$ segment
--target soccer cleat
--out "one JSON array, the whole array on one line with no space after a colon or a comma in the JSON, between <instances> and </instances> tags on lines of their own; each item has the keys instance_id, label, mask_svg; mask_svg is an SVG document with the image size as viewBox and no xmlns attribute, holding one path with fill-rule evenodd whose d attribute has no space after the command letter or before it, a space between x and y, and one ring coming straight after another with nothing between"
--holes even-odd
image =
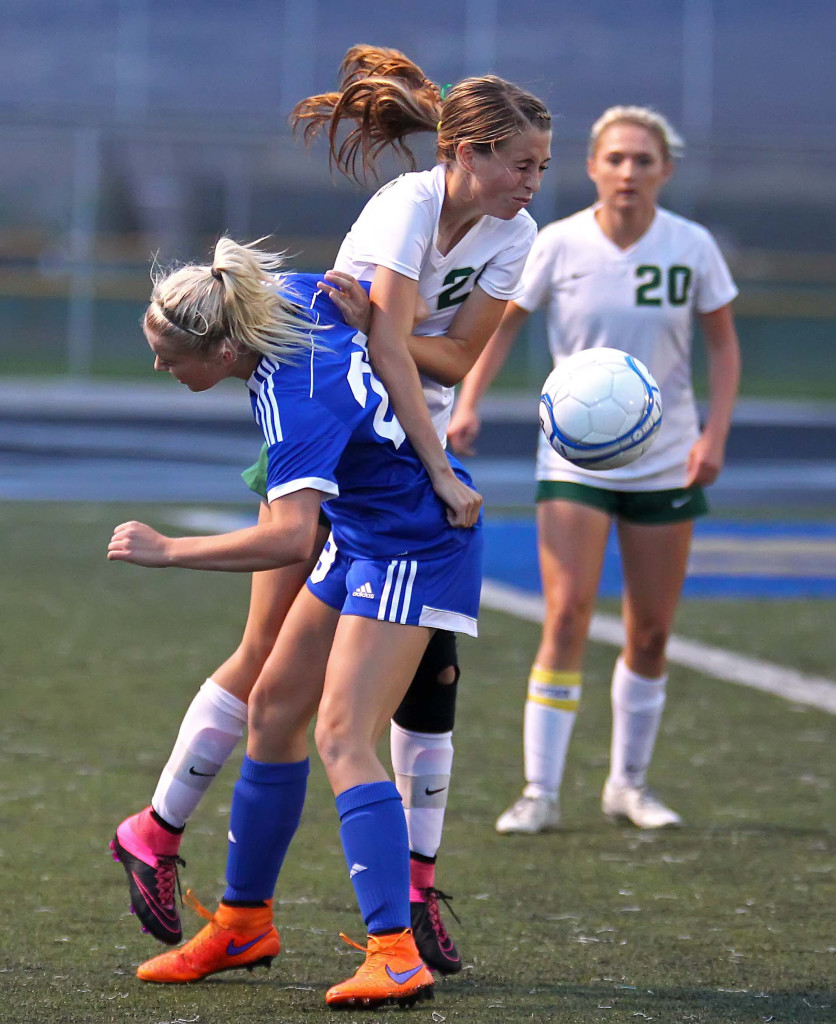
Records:
<instances>
[{"instance_id":1,"label":"soccer cleat","mask_svg":"<svg viewBox=\"0 0 836 1024\"><path fill-rule=\"evenodd\" d=\"M680 826L683 820L676 812L666 805L650 790L645 786L615 786L607 780L602 795L602 809L604 814L613 821L626 820L643 829L655 829Z\"/></svg>"},{"instance_id":2,"label":"soccer cleat","mask_svg":"<svg viewBox=\"0 0 836 1024\"><path fill-rule=\"evenodd\" d=\"M403 1007L434 998L433 977L420 958L411 929L406 929L399 934L378 936L369 935L367 947L360 946L341 933L341 937L352 946L365 952L367 958L352 977L326 991L326 1003L334 1009L371 1008L392 1004Z\"/></svg>"},{"instance_id":3,"label":"soccer cleat","mask_svg":"<svg viewBox=\"0 0 836 1024\"><path fill-rule=\"evenodd\" d=\"M501 834L533 834L557 830L561 820L558 799L542 796L528 796L524 794L507 810L497 820L495 826L496 831Z\"/></svg>"},{"instance_id":4,"label":"soccer cleat","mask_svg":"<svg viewBox=\"0 0 836 1024\"><path fill-rule=\"evenodd\" d=\"M425 964L431 969L443 974L453 974L459 972L463 965L459 954L441 919L439 899L444 902L455 919L459 920L449 903L450 897L433 886L420 890L425 900L410 902L412 931L417 949Z\"/></svg>"},{"instance_id":5,"label":"soccer cleat","mask_svg":"<svg viewBox=\"0 0 836 1024\"><path fill-rule=\"evenodd\" d=\"M147 808L128 818L119 825L110 846L115 860L122 863L128 878L132 911L139 917L143 929L163 943L175 945L182 939L182 933L177 898L179 891L178 865L186 866L177 854L181 836L170 833L153 820L151 808Z\"/></svg>"},{"instance_id":6,"label":"soccer cleat","mask_svg":"<svg viewBox=\"0 0 836 1024\"><path fill-rule=\"evenodd\" d=\"M252 970L256 965L269 967L281 947L279 935L273 923L272 899L263 907L250 908L228 906L221 903L214 915L201 906L189 891L184 899L196 912L209 921L194 937L178 949L161 954L140 965L136 973L139 980L164 984L177 984L198 981L210 975L224 971L238 969Z\"/></svg>"}]
</instances>

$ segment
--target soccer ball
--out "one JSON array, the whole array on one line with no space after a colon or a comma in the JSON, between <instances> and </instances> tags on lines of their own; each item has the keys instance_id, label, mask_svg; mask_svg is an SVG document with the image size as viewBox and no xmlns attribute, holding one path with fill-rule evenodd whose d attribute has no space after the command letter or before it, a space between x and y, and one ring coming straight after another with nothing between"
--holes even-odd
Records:
<instances>
[{"instance_id":1,"label":"soccer ball","mask_svg":"<svg viewBox=\"0 0 836 1024\"><path fill-rule=\"evenodd\" d=\"M659 388L647 368L635 357L614 348L593 348L576 353L561 361L544 382L539 408L541 426L551 446L564 458L576 465L591 470L605 470L627 465L637 459L652 445L662 421L662 408Z\"/></svg>"}]
</instances>

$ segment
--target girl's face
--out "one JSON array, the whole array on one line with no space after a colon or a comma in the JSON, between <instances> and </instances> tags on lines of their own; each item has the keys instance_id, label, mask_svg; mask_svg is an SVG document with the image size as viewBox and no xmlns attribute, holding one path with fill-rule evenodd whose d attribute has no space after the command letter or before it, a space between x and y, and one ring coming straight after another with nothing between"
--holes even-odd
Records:
<instances>
[{"instance_id":1,"label":"girl's face","mask_svg":"<svg viewBox=\"0 0 836 1024\"><path fill-rule=\"evenodd\" d=\"M145 333L148 343L154 355L154 370L158 372L168 372L193 392L200 392L208 390L230 375L231 363L231 353L227 346L221 346L217 352L208 357L186 350L173 343L171 339L161 337L146 327Z\"/></svg>"},{"instance_id":2,"label":"girl's face","mask_svg":"<svg viewBox=\"0 0 836 1024\"><path fill-rule=\"evenodd\" d=\"M481 153L465 142L459 148L459 162L469 174L468 178L474 202L478 203L482 213L504 220L509 220L528 205L534 194L539 190L543 174L551 158L551 132L532 128L521 134L513 136L493 152Z\"/></svg>"},{"instance_id":3,"label":"girl's face","mask_svg":"<svg viewBox=\"0 0 836 1024\"><path fill-rule=\"evenodd\" d=\"M661 144L654 133L640 125L625 122L613 124L602 132L593 155L587 162L588 175L596 185L599 200L605 205L623 213L631 209L645 209L655 206L659 191L669 179L673 170L672 160L665 159Z\"/></svg>"}]
</instances>

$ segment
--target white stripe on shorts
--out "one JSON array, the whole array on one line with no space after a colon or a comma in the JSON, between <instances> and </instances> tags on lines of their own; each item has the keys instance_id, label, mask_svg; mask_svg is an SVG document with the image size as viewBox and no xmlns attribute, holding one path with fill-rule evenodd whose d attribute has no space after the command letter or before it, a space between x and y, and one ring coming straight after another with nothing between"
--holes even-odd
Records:
<instances>
[{"instance_id":1,"label":"white stripe on shorts","mask_svg":"<svg viewBox=\"0 0 836 1024\"><path fill-rule=\"evenodd\" d=\"M379 605L377 618L394 622L398 621L403 625L407 621L411 599L414 580L417 572L417 561L393 561L388 565L386 580ZM403 580L409 573L405 587ZM400 606L400 616L397 612Z\"/></svg>"}]
</instances>

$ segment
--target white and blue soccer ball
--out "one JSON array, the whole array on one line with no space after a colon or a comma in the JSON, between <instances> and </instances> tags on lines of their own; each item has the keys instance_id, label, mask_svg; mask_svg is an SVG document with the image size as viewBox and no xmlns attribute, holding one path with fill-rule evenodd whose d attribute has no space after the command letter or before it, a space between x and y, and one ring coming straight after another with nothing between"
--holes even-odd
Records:
<instances>
[{"instance_id":1,"label":"white and blue soccer ball","mask_svg":"<svg viewBox=\"0 0 836 1024\"><path fill-rule=\"evenodd\" d=\"M539 408L541 426L551 446L564 458L576 465L591 470L605 470L627 465L645 453L655 440L662 422L662 404L658 386L647 368L639 360L625 352L611 348L592 348L574 354L562 360L550 374L543 385Z\"/></svg>"}]
</instances>

